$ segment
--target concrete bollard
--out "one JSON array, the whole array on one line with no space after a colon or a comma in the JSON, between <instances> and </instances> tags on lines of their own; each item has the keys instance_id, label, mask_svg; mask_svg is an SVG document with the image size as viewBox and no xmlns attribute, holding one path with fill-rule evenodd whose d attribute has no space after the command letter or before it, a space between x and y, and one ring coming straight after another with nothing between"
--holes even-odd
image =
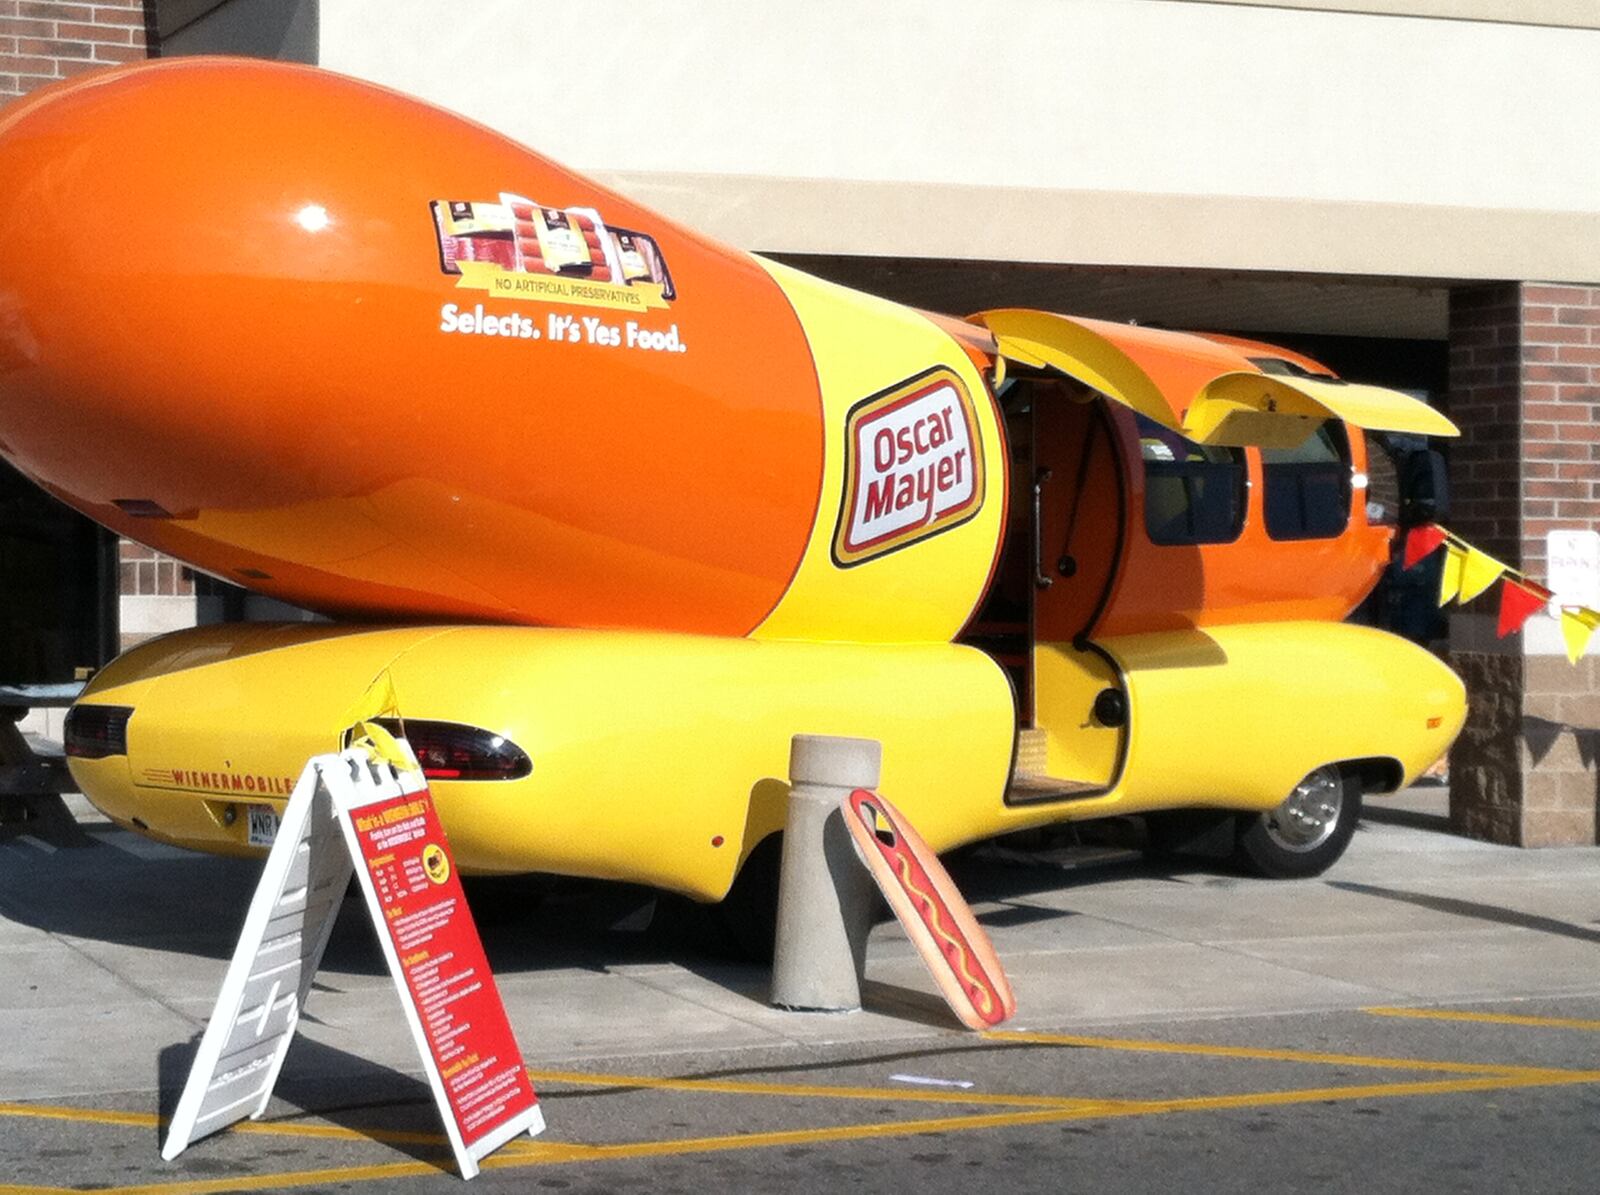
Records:
<instances>
[{"instance_id":1,"label":"concrete bollard","mask_svg":"<svg viewBox=\"0 0 1600 1195\"><path fill-rule=\"evenodd\" d=\"M791 787L781 861L771 1003L782 1008L811 1011L849 1011L859 1009L866 941L876 903L876 887L855 853L840 808L841 799L854 788L876 789L880 779L881 744L873 740L797 734L792 740L789 770Z\"/></svg>"}]
</instances>

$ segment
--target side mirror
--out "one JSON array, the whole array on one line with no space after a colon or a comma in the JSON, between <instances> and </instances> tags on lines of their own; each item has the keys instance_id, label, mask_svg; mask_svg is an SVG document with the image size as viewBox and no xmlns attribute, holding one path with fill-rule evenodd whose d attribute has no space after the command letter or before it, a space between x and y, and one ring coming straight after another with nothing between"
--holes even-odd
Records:
<instances>
[{"instance_id":1,"label":"side mirror","mask_svg":"<svg viewBox=\"0 0 1600 1195\"><path fill-rule=\"evenodd\" d=\"M1441 453L1431 448L1410 453L1405 459L1400 474L1401 501L1400 506L1400 524L1405 528L1444 520L1449 514L1449 488L1444 459Z\"/></svg>"}]
</instances>

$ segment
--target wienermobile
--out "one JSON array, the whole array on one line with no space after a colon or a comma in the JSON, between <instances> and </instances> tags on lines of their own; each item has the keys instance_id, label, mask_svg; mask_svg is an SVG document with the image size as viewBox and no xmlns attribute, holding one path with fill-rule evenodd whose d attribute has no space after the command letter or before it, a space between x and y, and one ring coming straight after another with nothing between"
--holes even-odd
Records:
<instances>
[{"instance_id":1,"label":"wienermobile","mask_svg":"<svg viewBox=\"0 0 1600 1195\"><path fill-rule=\"evenodd\" d=\"M55 496L107 526L216 576L331 616L327 623L199 627L134 648L94 677L67 722L72 775L110 818L160 840L224 854L257 851L306 757L335 748L359 716L400 717L431 778L458 859L466 869L622 878L716 902L771 853L784 819L787 747L795 732L865 736L883 742L883 788L937 850L1044 823L1181 809L1220 810L1242 860L1266 875L1312 875L1345 849L1364 793L1404 785L1445 750L1465 718L1463 686L1441 662L1401 638L1343 622L1381 575L1394 533L1369 502L1366 428L1453 435L1444 417L1401 393L1341 381L1313 360L1266 345L1009 308L957 319L898 306L712 242L476 124L379 87L309 68L216 58L132 67L45 89L0 115L0 454Z\"/></svg>"}]
</instances>

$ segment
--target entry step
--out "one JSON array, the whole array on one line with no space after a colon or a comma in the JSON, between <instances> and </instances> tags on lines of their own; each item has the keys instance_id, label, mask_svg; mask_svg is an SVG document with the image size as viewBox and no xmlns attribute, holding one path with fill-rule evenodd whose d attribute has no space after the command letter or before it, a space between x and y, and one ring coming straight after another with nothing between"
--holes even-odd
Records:
<instances>
[{"instance_id":1,"label":"entry step","mask_svg":"<svg viewBox=\"0 0 1600 1195\"><path fill-rule=\"evenodd\" d=\"M1104 785L1096 782L1065 779L1048 775L1048 734L1043 728L1023 727L1018 731L1012 779L1006 793L1007 803L1068 799L1097 794L1104 790Z\"/></svg>"},{"instance_id":2,"label":"entry step","mask_svg":"<svg viewBox=\"0 0 1600 1195\"><path fill-rule=\"evenodd\" d=\"M1080 781L1064 779L1037 774L1019 772L1013 776L1006 793L1007 803L1068 799L1098 794L1104 791L1104 785L1091 781Z\"/></svg>"},{"instance_id":3,"label":"entry step","mask_svg":"<svg viewBox=\"0 0 1600 1195\"><path fill-rule=\"evenodd\" d=\"M1048 769L1047 756L1048 736L1044 728L1024 727L1019 730L1016 745L1013 772L1017 774L1043 775Z\"/></svg>"}]
</instances>

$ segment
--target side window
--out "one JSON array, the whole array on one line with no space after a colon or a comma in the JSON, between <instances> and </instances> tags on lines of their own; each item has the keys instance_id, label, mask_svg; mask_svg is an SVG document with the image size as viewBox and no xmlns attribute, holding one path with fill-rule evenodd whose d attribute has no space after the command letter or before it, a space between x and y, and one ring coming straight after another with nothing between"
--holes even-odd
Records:
<instances>
[{"instance_id":1,"label":"side window","mask_svg":"<svg viewBox=\"0 0 1600 1195\"><path fill-rule=\"evenodd\" d=\"M1348 523L1351 495L1351 473L1348 437L1342 424L1329 419L1295 449L1262 449L1264 522L1270 539L1295 540L1336 537L1344 531Z\"/></svg>"},{"instance_id":2,"label":"side window","mask_svg":"<svg viewBox=\"0 0 1600 1195\"><path fill-rule=\"evenodd\" d=\"M1144 511L1147 536L1156 545L1185 545L1232 542L1244 528L1246 476L1243 453L1237 449L1197 444L1142 416L1137 416L1144 473Z\"/></svg>"}]
</instances>

